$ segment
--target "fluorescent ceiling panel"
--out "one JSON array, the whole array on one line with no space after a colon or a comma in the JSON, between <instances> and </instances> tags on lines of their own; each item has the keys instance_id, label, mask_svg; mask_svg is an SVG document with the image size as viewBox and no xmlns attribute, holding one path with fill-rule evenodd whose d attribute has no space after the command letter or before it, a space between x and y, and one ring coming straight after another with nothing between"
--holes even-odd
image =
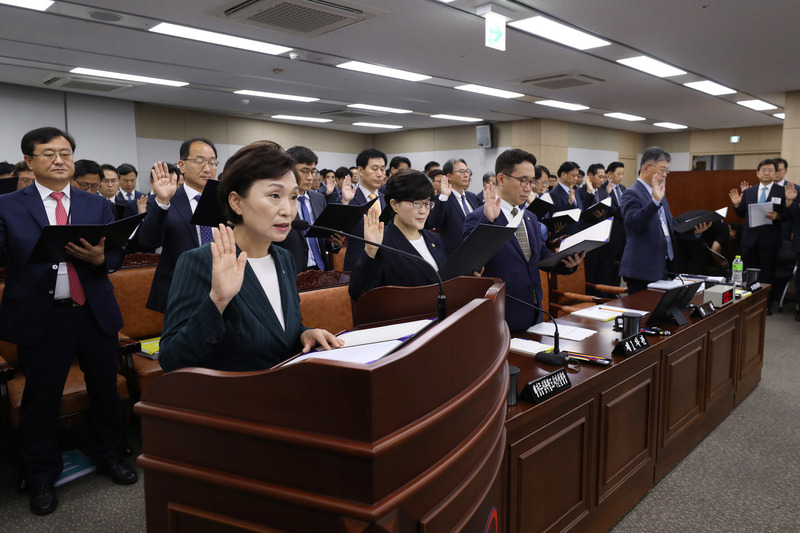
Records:
<instances>
[{"instance_id":1,"label":"fluorescent ceiling panel","mask_svg":"<svg viewBox=\"0 0 800 533\"><path fill-rule=\"evenodd\" d=\"M689 128L687 126L680 124L668 122L659 122L652 125L663 128L675 130L685 129Z\"/></svg>"},{"instance_id":2,"label":"fluorescent ceiling panel","mask_svg":"<svg viewBox=\"0 0 800 533\"><path fill-rule=\"evenodd\" d=\"M687 72L657 60L646 56L638 56L625 59L619 59L617 62L624 65L661 78L682 75L686 74Z\"/></svg>"},{"instance_id":3,"label":"fluorescent ceiling panel","mask_svg":"<svg viewBox=\"0 0 800 533\"><path fill-rule=\"evenodd\" d=\"M705 81L685 83L684 86L709 94L715 96L725 95L737 93L735 90L710 81Z\"/></svg>"},{"instance_id":4,"label":"fluorescent ceiling panel","mask_svg":"<svg viewBox=\"0 0 800 533\"><path fill-rule=\"evenodd\" d=\"M358 104L350 104L346 106L351 108L376 111L381 112L400 114L412 113L412 110L388 107L373 105L356 103Z\"/></svg>"},{"instance_id":5,"label":"fluorescent ceiling panel","mask_svg":"<svg viewBox=\"0 0 800 533\"><path fill-rule=\"evenodd\" d=\"M471 84L466 84L464 85L456 86L455 89L472 92L480 94L492 96L509 99L522 97L524 94L494 88Z\"/></svg>"},{"instance_id":6,"label":"fluorescent ceiling panel","mask_svg":"<svg viewBox=\"0 0 800 533\"><path fill-rule=\"evenodd\" d=\"M546 39L581 50L585 50L610 45L611 43L569 26L553 21L541 16L534 17L512 22L507 25Z\"/></svg>"},{"instance_id":7,"label":"fluorescent ceiling panel","mask_svg":"<svg viewBox=\"0 0 800 533\"><path fill-rule=\"evenodd\" d=\"M54 2L50 0L0 0L0 4L24 8L41 11L44 11L50 7Z\"/></svg>"},{"instance_id":8,"label":"fluorescent ceiling panel","mask_svg":"<svg viewBox=\"0 0 800 533\"><path fill-rule=\"evenodd\" d=\"M777 109L777 106L768 103L757 99L750 100L738 101L736 103L743 106L757 111L761 111Z\"/></svg>"},{"instance_id":9,"label":"fluorescent ceiling panel","mask_svg":"<svg viewBox=\"0 0 800 533\"><path fill-rule=\"evenodd\" d=\"M589 109L589 107L584 105L570 103L553 100L541 100L535 102L536 104L551 107L567 110L574 111L579 111Z\"/></svg>"},{"instance_id":10,"label":"fluorescent ceiling panel","mask_svg":"<svg viewBox=\"0 0 800 533\"><path fill-rule=\"evenodd\" d=\"M774 113L773 116L782 120L786 119L785 118L785 113Z\"/></svg>"},{"instance_id":11,"label":"fluorescent ceiling panel","mask_svg":"<svg viewBox=\"0 0 800 533\"><path fill-rule=\"evenodd\" d=\"M283 94L249 90L236 90L233 94L267 98L278 99L302 102L314 102L320 100L317 98Z\"/></svg>"},{"instance_id":12,"label":"fluorescent ceiling panel","mask_svg":"<svg viewBox=\"0 0 800 533\"><path fill-rule=\"evenodd\" d=\"M376 128L387 129L402 129L402 126L398 125L393 125L376 123L362 122L353 123L354 126L359 126Z\"/></svg>"},{"instance_id":13,"label":"fluorescent ceiling panel","mask_svg":"<svg viewBox=\"0 0 800 533\"><path fill-rule=\"evenodd\" d=\"M631 121L643 121L647 118L638 116L625 113L617 112L612 113L607 113L603 115L606 117L613 118L622 120Z\"/></svg>"},{"instance_id":14,"label":"fluorescent ceiling panel","mask_svg":"<svg viewBox=\"0 0 800 533\"><path fill-rule=\"evenodd\" d=\"M431 115L431 119L432 118L447 120L466 122L481 122L484 120L480 118L471 117L459 116L444 114L437 114Z\"/></svg>"},{"instance_id":15,"label":"fluorescent ceiling panel","mask_svg":"<svg viewBox=\"0 0 800 533\"><path fill-rule=\"evenodd\" d=\"M292 50L292 48L234 36L167 23L159 23L148 31L156 33L230 47L271 55L277 55Z\"/></svg>"},{"instance_id":16,"label":"fluorescent ceiling panel","mask_svg":"<svg viewBox=\"0 0 800 533\"><path fill-rule=\"evenodd\" d=\"M408 81L412 81L416 82L431 79L431 76L411 72L402 70L355 61L351 61L335 65L339 68L388 77Z\"/></svg>"},{"instance_id":17,"label":"fluorescent ceiling panel","mask_svg":"<svg viewBox=\"0 0 800 533\"><path fill-rule=\"evenodd\" d=\"M90 76L107 78L151 84L163 85L175 87L182 87L190 84L185 82L149 77L106 71L78 67L70 70L71 73Z\"/></svg>"},{"instance_id":18,"label":"fluorescent ceiling panel","mask_svg":"<svg viewBox=\"0 0 800 533\"><path fill-rule=\"evenodd\" d=\"M309 117L305 117L286 115L274 115L270 118L277 119L286 120L299 121L319 123L325 123L332 122L332 119L315 118Z\"/></svg>"}]
</instances>

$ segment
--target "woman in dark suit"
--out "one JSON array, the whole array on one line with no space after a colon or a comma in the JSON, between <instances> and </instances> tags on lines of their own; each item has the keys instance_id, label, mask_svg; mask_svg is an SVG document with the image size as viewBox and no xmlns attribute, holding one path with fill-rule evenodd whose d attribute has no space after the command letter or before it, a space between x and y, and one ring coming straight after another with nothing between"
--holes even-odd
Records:
<instances>
[{"instance_id":1,"label":"woman in dark suit","mask_svg":"<svg viewBox=\"0 0 800 533\"><path fill-rule=\"evenodd\" d=\"M418 256L430 265L430 267L421 262L367 245L354 270L349 289L352 298L357 299L364 293L373 288L386 285L405 286L418 286L436 283L437 279L432 269L437 270L443 266L447 258L439 235L423 229L433 204L431 199L434 193L433 186L425 174L415 170L403 169L392 176L386 185L385 195L386 206L383 218L389 219L385 227L374 210L364 216L364 237L369 240L387 245Z\"/></svg>"},{"instance_id":2,"label":"woman in dark suit","mask_svg":"<svg viewBox=\"0 0 800 533\"><path fill-rule=\"evenodd\" d=\"M233 223L234 229L221 225L214 232L214 243L185 252L179 259L169 295L160 347L160 364L165 371L192 366L221 370L242 371L266 369L301 351L307 352L317 343L325 348L341 346L341 342L326 330L305 328L301 321L294 263L291 253L272 244L286 238L297 211L298 186L294 160L277 144L262 140L244 147L229 159L221 176L218 194L225 218Z\"/></svg>"}]
</instances>

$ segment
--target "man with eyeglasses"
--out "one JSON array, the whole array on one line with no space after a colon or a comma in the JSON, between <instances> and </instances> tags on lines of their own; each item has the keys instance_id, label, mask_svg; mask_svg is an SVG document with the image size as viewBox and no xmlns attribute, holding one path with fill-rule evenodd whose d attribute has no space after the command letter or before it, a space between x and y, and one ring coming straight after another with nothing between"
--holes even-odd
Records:
<instances>
[{"instance_id":1,"label":"man with eyeglasses","mask_svg":"<svg viewBox=\"0 0 800 533\"><path fill-rule=\"evenodd\" d=\"M464 159L455 158L449 160L443 165L442 170L444 175L440 185L441 193L434 198L434 206L426 224L426 229L438 229L446 252L449 257L456 250L463 240L463 233L464 221L467 216L482 204L476 194L467 190L471 179L471 172Z\"/></svg>"},{"instance_id":2,"label":"man with eyeglasses","mask_svg":"<svg viewBox=\"0 0 800 533\"><path fill-rule=\"evenodd\" d=\"M295 159L296 163L295 167L298 177L298 207L296 219L301 219L312 225L326 207L327 203L325 196L311 189L314 178L320 174L317 170L318 157L312 150L303 146L295 146L287 149L287 153ZM307 270L330 270L327 253L338 253L343 239L337 236L332 237L337 241L335 246L329 238L306 238L297 230L293 228L289 232L285 240L274 244L290 251L294 259L297 273Z\"/></svg>"},{"instance_id":3,"label":"man with eyeglasses","mask_svg":"<svg viewBox=\"0 0 800 533\"><path fill-rule=\"evenodd\" d=\"M73 359L78 357L89 397L92 444L87 448L98 465L97 471L121 485L137 482L138 476L122 459L122 409L117 388L117 333L124 324L107 274L121 265L123 252L119 247L105 246L105 238L93 245L84 239L66 246L67 262L29 263L28 260L44 226L72 224L107 224L114 221L111 206L96 194L70 186L73 175L75 142L69 134L56 128L48 127L30 131L23 136L21 146L26 162L35 175L35 184L0 198L0 263L6 266L5 288L0 306L0 338L17 345L18 360L25 376L25 386L21 402L18 444L24 479L29 491L30 510L39 516L53 512L58 504L53 484L64 467L57 441L63 391Z\"/></svg>"},{"instance_id":4,"label":"man with eyeglasses","mask_svg":"<svg viewBox=\"0 0 800 533\"><path fill-rule=\"evenodd\" d=\"M33 173L29 168L26 162L24 160L17 163L14 168L13 175L18 178L17 191L30 185L35 181L35 177Z\"/></svg>"},{"instance_id":5,"label":"man with eyeglasses","mask_svg":"<svg viewBox=\"0 0 800 533\"><path fill-rule=\"evenodd\" d=\"M138 214L135 202L129 202L118 195L119 185L116 168L111 165L100 165L93 161L87 160L81 160L75 162L75 174L73 179L77 186L83 187L88 185L94 193L95 191L113 205L112 210L117 220ZM98 182L95 178L101 178Z\"/></svg>"},{"instance_id":6,"label":"man with eyeglasses","mask_svg":"<svg viewBox=\"0 0 800 533\"><path fill-rule=\"evenodd\" d=\"M145 194L137 190L136 190L138 175L138 171L132 164L124 163L117 168L117 173L119 177L120 189L118 196L125 200L135 202Z\"/></svg>"},{"instance_id":7,"label":"man with eyeglasses","mask_svg":"<svg viewBox=\"0 0 800 533\"><path fill-rule=\"evenodd\" d=\"M160 162L154 166L152 183L156 198L149 208L134 238L134 249L149 250L162 249L147 302L147 308L164 313L174 271L179 257L183 252L213 241L211 227L191 225L190 221L207 182L216 178L217 168L217 149L209 139L195 138L183 142L179 150L180 160L177 166L185 177L185 185L178 187L176 177L169 173L167 164Z\"/></svg>"},{"instance_id":8,"label":"man with eyeglasses","mask_svg":"<svg viewBox=\"0 0 800 533\"><path fill-rule=\"evenodd\" d=\"M663 279L673 270L672 266L677 248L674 244L676 238L692 238L692 234L688 232L684 235L674 233L673 226L678 222L672 216L665 194L671 156L665 150L654 146L645 150L641 158L639 175L636 182L622 194L621 208L627 240L619 271L626 281L628 293L632 294L646 289L648 283ZM711 223L703 223L694 227L694 236L699 235L710 227Z\"/></svg>"}]
</instances>

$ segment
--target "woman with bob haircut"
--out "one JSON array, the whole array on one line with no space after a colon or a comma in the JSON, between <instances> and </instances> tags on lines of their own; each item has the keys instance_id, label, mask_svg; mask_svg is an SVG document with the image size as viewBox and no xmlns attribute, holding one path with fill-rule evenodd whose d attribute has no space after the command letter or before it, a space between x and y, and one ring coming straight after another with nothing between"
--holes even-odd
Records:
<instances>
[{"instance_id":1,"label":"woman with bob haircut","mask_svg":"<svg viewBox=\"0 0 800 533\"><path fill-rule=\"evenodd\" d=\"M364 215L364 239L383 244L418 256L430 265L436 272L446 261L447 257L440 236L423 228L433 206L432 197L435 192L430 180L424 173L410 169L402 169L394 174L386 185L385 193L386 207L381 218L387 220L385 227L375 210ZM423 263L401 255L388 252L365 243L365 252L360 258L353 272L349 289L352 298L357 299L364 293L373 288L386 285L405 286L419 286L437 283L436 275Z\"/></svg>"},{"instance_id":2,"label":"woman with bob haircut","mask_svg":"<svg viewBox=\"0 0 800 533\"><path fill-rule=\"evenodd\" d=\"M165 372L189 366L232 371L246 371L266 369L301 351L306 353L317 343L326 349L344 344L323 329L309 329L302 326L294 263L291 253L272 244L285 239L297 212L298 185L294 159L277 144L269 141L259 141L241 148L228 161L220 178L218 196L224 215L234 228L221 225L213 230L214 242L186 252L179 258L168 299L160 348L160 363Z\"/></svg>"}]
</instances>

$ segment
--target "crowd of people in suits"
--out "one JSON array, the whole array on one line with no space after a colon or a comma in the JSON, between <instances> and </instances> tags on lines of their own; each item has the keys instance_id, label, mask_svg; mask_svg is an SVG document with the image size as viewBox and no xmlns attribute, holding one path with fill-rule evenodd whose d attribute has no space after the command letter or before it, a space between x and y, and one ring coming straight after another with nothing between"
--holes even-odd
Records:
<instances>
[{"instance_id":1,"label":"crowd of people in suits","mask_svg":"<svg viewBox=\"0 0 800 533\"><path fill-rule=\"evenodd\" d=\"M633 186L622 186L625 166L620 162L590 164L585 173L575 162L565 161L553 174L526 150L506 149L483 176L480 195L469 190L473 172L463 158L428 163L421 172L403 155L390 159L374 147L359 152L352 167L317 170L318 156L306 146L285 149L271 141L257 141L236 151L218 176L218 152L212 140L193 137L180 145L177 164L156 162L150 170L150 194L136 191L138 172L130 163L116 167L74 157L77 143L66 131L43 127L25 134L21 144L24 161L9 170L17 180L17 190L0 196L0 266L5 267L5 287L0 308L0 338L16 344L26 380L20 428L20 451L33 513L48 514L58 506L53 485L62 468L56 437L60 397L69 364L77 356L84 371L91 402L95 441L93 457L115 483L136 483L136 472L121 459L121 410L116 388L116 336L123 324L107 274L120 266L124 253L140 251L160 253L146 307L165 314L159 361L165 371L190 366L239 371L268 368L301 351L341 347L342 342L327 331L303 326L295 277L300 271L333 269L333 255L344 253L344 269L353 273L349 289L353 300L382 285L418 286L434 283L437 272L464 240L482 224L515 227L514 233L476 275L500 278L506 283L506 321L512 332L523 331L542 319L537 309L543 298L538 262L552 255L562 238L612 216L609 243L596 251L568 256L550 270L569 275L584 261L587 281L617 286L623 277L631 294L677 270L682 253L699 243L720 254L732 230L705 223L679 234L665 194L671 154L655 146L644 151ZM749 204L773 203L766 215L772 223L740 230L745 267L761 268L762 281L770 282L780 242L800 227L795 186L782 182L787 162L769 159L758 165L759 186L743 183L729 194L737 214L749 220ZM28 258L44 226L58 224L103 224L138 214L143 218L125 248L82 240L67 246L68 261L28 264ZM313 224L329 204L363 206L374 203L347 233L406 253L402 255L337 234L307 238L295 222ZM217 180L216 197L225 223L215 227L194 225L191 220L207 184ZM572 223L543 223L555 213L572 209L589 214ZM546 196L553 207L541 219L529 208ZM800 238L790 245L800 260Z\"/></svg>"}]
</instances>

